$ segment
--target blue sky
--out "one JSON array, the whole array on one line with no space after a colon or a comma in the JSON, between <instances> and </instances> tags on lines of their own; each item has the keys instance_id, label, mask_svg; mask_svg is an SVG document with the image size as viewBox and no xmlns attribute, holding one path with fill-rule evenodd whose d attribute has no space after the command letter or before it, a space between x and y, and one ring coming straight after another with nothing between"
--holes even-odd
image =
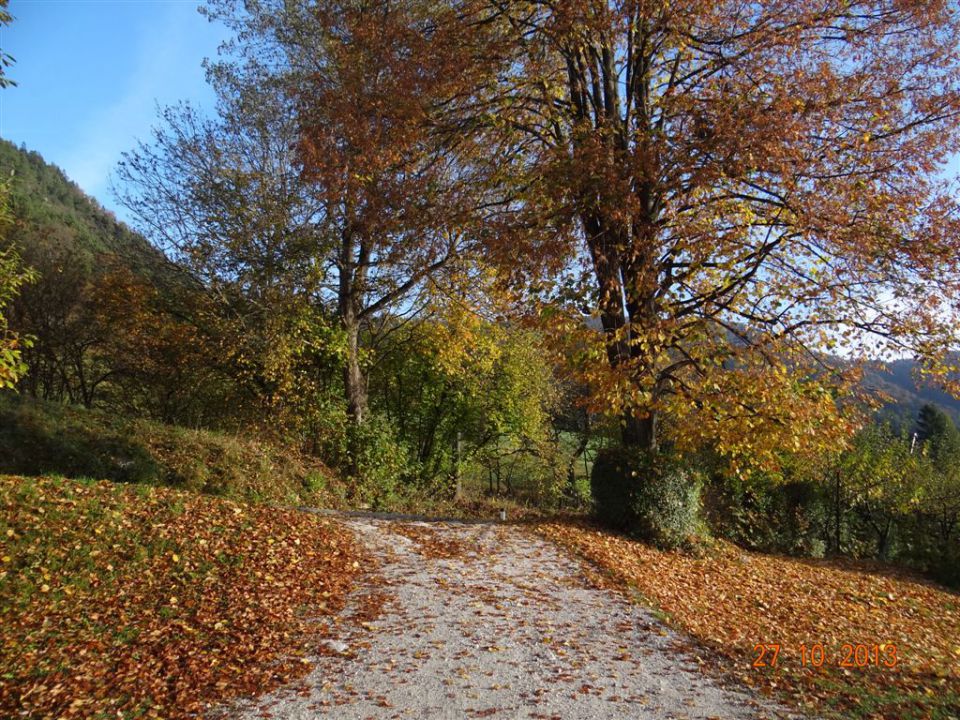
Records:
<instances>
[{"instance_id":1,"label":"blue sky","mask_svg":"<svg viewBox=\"0 0 960 720\"><path fill-rule=\"evenodd\" d=\"M121 217L127 217L110 196L108 180L123 151L133 148L138 139L147 139L156 118L156 106L186 99L210 107L214 97L205 83L201 60L213 56L226 31L219 25L212 24L197 12L198 0L11 0L9 8L15 21L1 32L0 46L17 60L7 74L19 84L0 92L0 137L40 152L46 160L60 166L79 186Z\"/></svg>"}]
</instances>

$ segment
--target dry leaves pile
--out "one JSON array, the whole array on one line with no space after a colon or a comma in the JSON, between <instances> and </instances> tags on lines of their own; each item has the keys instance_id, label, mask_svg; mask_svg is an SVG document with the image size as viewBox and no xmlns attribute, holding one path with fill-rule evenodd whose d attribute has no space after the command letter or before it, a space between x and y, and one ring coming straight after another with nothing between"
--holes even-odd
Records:
<instances>
[{"instance_id":1,"label":"dry leaves pile","mask_svg":"<svg viewBox=\"0 0 960 720\"><path fill-rule=\"evenodd\" d=\"M310 618L339 611L363 562L349 533L338 524L308 514L263 506L249 506L211 497L151 487L80 483L67 480L0 477L0 716L42 718L139 717L182 718L202 710L207 703L249 693L261 693L310 670L305 657L321 630Z\"/></svg>"},{"instance_id":2,"label":"dry leaves pile","mask_svg":"<svg viewBox=\"0 0 960 720\"><path fill-rule=\"evenodd\" d=\"M664 552L629 539L578 523L545 523L535 526L538 531L599 566L615 581L629 585L669 616L670 621L716 652L718 670L735 673L745 683L785 694L793 702L826 715L833 712L842 717L909 718L960 718L960 596L904 573L852 563L799 559L746 552L722 542L708 556L699 558L676 552ZM844 644L873 646L895 643L899 662L895 667L841 667ZM781 650L775 667L753 668L757 644L780 644ZM819 643L825 648L825 662L820 669L802 666L801 647Z\"/></svg>"}]
</instances>

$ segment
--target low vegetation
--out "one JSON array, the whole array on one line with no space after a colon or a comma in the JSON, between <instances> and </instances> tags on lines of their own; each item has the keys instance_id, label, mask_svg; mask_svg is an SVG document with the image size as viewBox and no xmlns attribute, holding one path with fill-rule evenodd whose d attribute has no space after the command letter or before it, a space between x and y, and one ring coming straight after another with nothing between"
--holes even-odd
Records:
<instances>
[{"instance_id":1,"label":"low vegetation","mask_svg":"<svg viewBox=\"0 0 960 720\"><path fill-rule=\"evenodd\" d=\"M903 572L871 563L802 559L745 551L722 541L698 554L664 551L590 525L547 522L533 526L538 532L562 544L603 571L606 580L636 592L669 622L687 633L713 653L701 656L701 661L747 684L781 694L790 702L822 716L834 718L952 718L960 707L960 595ZM775 660L773 645L780 650Z\"/></svg>"},{"instance_id":2,"label":"low vegetation","mask_svg":"<svg viewBox=\"0 0 960 720\"><path fill-rule=\"evenodd\" d=\"M308 672L308 657L323 629L314 619L339 612L353 581L366 565L348 533L335 523L310 514L154 487L0 475L0 716L33 718L192 717L210 701L221 701L243 694L263 692Z\"/></svg>"},{"instance_id":3,"label":"low vegetation","mask_svg":"<svg viewBox=\"0 0 960 720\"><path fill-rule=\"evenodd\" d=\"M338 485L322 461L283 446L230 433L187 429L146 420L0 393L0 473L27 475L60 475L169 486L243 500L273 501L294 505L329 506L338 502Z\"/></svg>"}]
</instances>

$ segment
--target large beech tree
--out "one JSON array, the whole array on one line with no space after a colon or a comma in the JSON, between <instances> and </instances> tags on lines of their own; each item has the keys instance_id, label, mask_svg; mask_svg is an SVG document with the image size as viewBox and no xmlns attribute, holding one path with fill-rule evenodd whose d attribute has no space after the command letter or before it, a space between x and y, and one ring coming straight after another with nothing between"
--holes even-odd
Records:
<instances>
[{"instance_id":1,"label":"large beech tree","mask_svg":"<svg viewBox=\"0 0 960 720\"><path fill-rule=\"evenodd\" d=\"M502 76L498 127L515 134L506 141L522 149L523 194L513 209L528 215L520 232L491 239L490 247L509 265L523 264L524 276L549 268L533 295L551 309L543 315L567 338L595 392L598 406L622 413L624 443L656 451L659 418L669 418L675 441L707 439L720 449L762 453L762 443L791 446L840 428L833 396L824 391L831 372L810 372L829 349L855 360L869 353L911 353L924 359L924 368L945 378L944 352L958 345L954 311L960 302L960 248L956 201L938 172L959 148L960 26L955 3L938 0L515 0L490 0L490 18L505 19L515 45ZM530 233L538 220L569 221L563 234ZM603 325L598 334L578 315L586 304Z\"/></svg>"}]
</instances>

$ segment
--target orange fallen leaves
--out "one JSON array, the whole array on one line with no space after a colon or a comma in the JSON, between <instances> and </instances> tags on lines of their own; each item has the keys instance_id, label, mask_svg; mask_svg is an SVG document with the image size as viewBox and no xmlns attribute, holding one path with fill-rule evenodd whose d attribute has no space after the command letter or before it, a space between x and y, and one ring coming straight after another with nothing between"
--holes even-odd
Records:
<instances>
[{"instance_id":1,"label":"orange fallen leaves","mask_svg":"<svg viewBox=\"0 0 960 720\"><path fill-rule=\"evenodd\" d=\"M136 717L179 718L194 715L211 703L246 694L263 692L310 671L304 657L322 629L310 618L339 612L355 577L365 563L349 533L337 523L300 512L264 506L247 506L216 498L164 489L52 479L0 477L0 646L0 716L40 718Z\"/></svg>"},{"instance_id":2,"label":"orange fallen leaves","mask_svg":"<svg viewBox=\"0 0 960 720\"><path fill-rule=\"evenodd\" d=\"M605 571L618 584L630 586L669 617L670 621L718 654L722 668L751 685L785 694L791 701L824 713L835 712L844 717L913 718L951 717L960 711L960 662L953 651L960 643L960 595L901 571L861 563L793 558L748 552L722 542L705 557L660 550L586 524L549 522L533 526L539 533L565 546ZM897 648L899 661L896 667L840 667L844 644L876 646L893 643ZM757 644L779 644L782 649L775 668L752 668ZM802 666L801 645L823 644L828 661L819 669Z\"/></svg>"},{"instance_id":3,"label":"orange fallen leaves","mask_svg":"<svg viewBox=\"0 0 960 720\"><path fill-rule=\"evenodd\" d=\"M465 551L463 543L456 539L445 537L443 533L435 529L421 525L395 523L391 530L395 533L403 536L413 541L416 547L416 551L425 557L432 559L449 559L462 557Z\"/></svg>"}]
</instances>

